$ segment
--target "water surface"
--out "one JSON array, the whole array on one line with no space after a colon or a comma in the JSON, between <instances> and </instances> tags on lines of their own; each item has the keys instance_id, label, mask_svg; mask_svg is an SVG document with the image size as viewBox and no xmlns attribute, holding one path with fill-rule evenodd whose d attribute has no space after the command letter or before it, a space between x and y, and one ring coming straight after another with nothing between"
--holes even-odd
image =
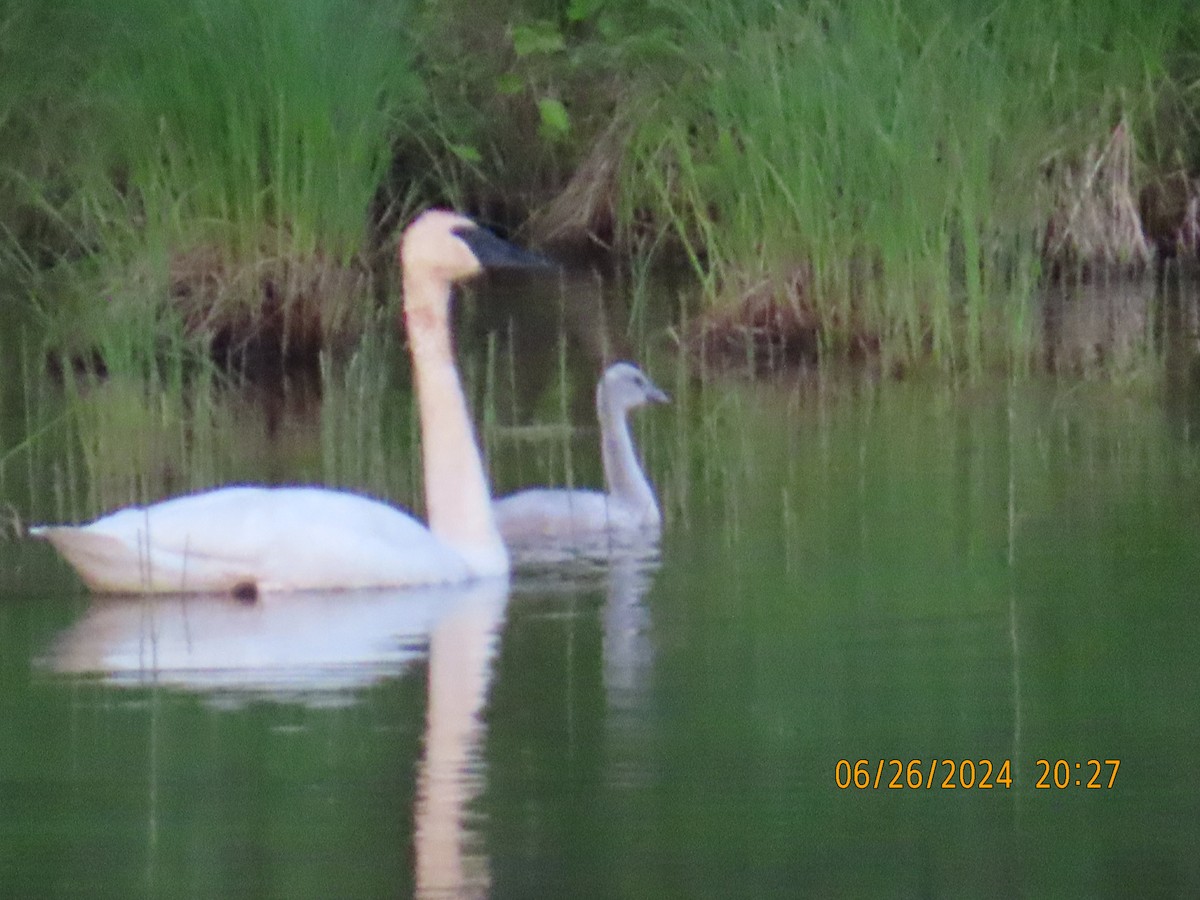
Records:
<instances>
[{"instance_id":1,"label":"water surface","mask_svg":"<svg viewBox=\"0 0 1200 900\"><path fill-rule=\"evenodd\" d=\"M0 531L0 893L6 896L950 896L1190 896L1200 891L1200 791L1189 776L1200 739L1200 681L1197 677L1200 486L1190 406L1141 381L1117 386L1039 379L960 386L807 375L693 378L665 356L648 366L676 403L637 415L639 437L668 518L658 553L518 570L510 582L454 591L313 596L291 605L205 600L91 601L48 547ZM80 399L52 382L7 387L0 395L0 511L29 520L90 515L131 499L244 479L346 484L419 507L411 405L399 357L340 360L319 392L212 388L184 403L113 382ZM577 428L513 429L502 387L488 395L480 364L474 383L497 485L597 480L600 464L585 412L550 395L517 414L523 421L560 410ZM1011 786L950 788L945 760L1009 764ZM920 760L918 788L888 788L893 761ZM838 787L839 761L865 760L868 788ZM1092 758L1104 766L1101 788L1084 787Z\"/></svg>"}]
</instances>

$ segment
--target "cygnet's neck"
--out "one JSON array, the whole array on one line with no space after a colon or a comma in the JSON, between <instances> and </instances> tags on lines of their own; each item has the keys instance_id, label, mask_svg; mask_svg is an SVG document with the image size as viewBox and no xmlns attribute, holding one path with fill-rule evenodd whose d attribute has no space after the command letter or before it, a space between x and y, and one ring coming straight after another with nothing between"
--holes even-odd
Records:
<instances>
[{"instance_id":1,"label":"cygnet's neck","mask_svg":"<svg viewBox=\"0 0 1200 900\"><path fill-rule=\"evenodd\" d=\"M656 523L661 519L654 492L642 469L634 449L625 410L608 400L601 388L597 397L598 416L602 432L602 456L607 495L618 503L641 513L647 523Z\"/></svg>"},{"instance_id":2,"label":"cygnet's neck","mask_svg":"<svg viewBox=\"0 0 1200 900\"><path fill-rule=\"evenodd\" d=\"M449 284L406 275L404 279L405 318L415 376L420 421L426 504L429 529L434 535L460 553L477 575L500 574L508 570L508 556L493 519L489 486L467 408L451 344L449 321Z\"/></svg>"}]
</instances>

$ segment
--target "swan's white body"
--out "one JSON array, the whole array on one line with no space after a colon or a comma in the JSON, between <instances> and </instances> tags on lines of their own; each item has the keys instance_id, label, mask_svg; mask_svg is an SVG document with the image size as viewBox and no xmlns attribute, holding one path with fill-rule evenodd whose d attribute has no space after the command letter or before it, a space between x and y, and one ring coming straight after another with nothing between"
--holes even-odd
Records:
<instances>
[{"instance_id":1,"label":"swan's white body","mask_svg":"<svg viewBox=\"0 0 1200 900\"><path fill-rule=\"evenodd\" d=\"M490 492L450 346L449 303L452 284L478 274L485 265L536 265L545 263L504 244L463 217L441 210L428 210L405 230L400 252L404 286L405 319L414 368L421 425L428 527L401 510L352 493L309 487L230 487L176 498L149 506L123 509L84 526L41 526L30 533L49 540L93 591L109 593L161 593L232 592L253 597L257 592L450 584L509 572L509 558L492 516Z\"/></svg>"},{"instance_id":2,"label":"swan's white body","mask_svg":"<svg viewBox=\"0 0 1200 900\"><path fill-rule=\"evenodd\" d=\"M497 524L504 539L510 545L526 546L545 540L568 543L598 537L627 536L646 531L654 532L661 526L661 515L655 494L639 463L630 433L627 417L629 411L648 402L667 402L667 396L636 367L628 363L616 363L607 370L597 386L597 412L601 429L602 453L606 491L559 489L530 489L496 500L493 505Z\"/></svg>"},{"instance_id":3,"label":"swan's white body","mask_svg":"<svg viewBox=\"0 0 1200 900\"><path fill-rule=\"evenodd\" d=\"M274 488L237 486L179 497L149 506L123 509L83 527L49 526L35 532L51 541L93 591L103 593L165 593L350 589L367 587L423 585L463 582L474 574L465 559L408 514L380 502L346 492L307 487Z\"/></svg>"}]
</instances>

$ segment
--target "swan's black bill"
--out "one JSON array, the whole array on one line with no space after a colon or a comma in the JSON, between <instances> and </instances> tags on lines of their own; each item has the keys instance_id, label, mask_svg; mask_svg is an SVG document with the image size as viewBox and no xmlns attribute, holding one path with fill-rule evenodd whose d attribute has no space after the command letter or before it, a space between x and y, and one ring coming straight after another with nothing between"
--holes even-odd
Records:
<instances>
[{"instance_id":1,"label":"swan's black bill","mask_svg":"<svg viewBox=\"0 0 1200 900\"><path fill-rule=\"evenodd\" d=\"M542 255L516 246L505 241L486 229L479 227L454 229L454 234L468 246L476 258L485 269L515 268L550 269L558 269L557 264Z\"/></svg>"}]
</instances>

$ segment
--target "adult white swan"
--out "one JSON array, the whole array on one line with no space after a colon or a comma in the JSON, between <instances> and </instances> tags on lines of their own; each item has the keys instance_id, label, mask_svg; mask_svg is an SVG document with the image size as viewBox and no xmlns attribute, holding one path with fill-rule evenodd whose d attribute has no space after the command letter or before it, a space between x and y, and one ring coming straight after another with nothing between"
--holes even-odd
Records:
<instances>
[{"instance_id":1,"label":"adult white swan","mask_svg":"<svg viewBox=\"0 0 1200 900\"><path fill-rule=\"evenodd\" d=\"M512 545L529 546L544 540L569 543L574 539L652 531L660 526L661 516L655 494L638 461L628 426L628 411L646 404L668 402L668 397L639 368L621 361L607 368L597 387L596 402L601 434L605 491L537 488L522 491L495 501L494 507L497 524L505 541Z\"/></svg>"},{"instance_id":2,"label":"adult white swan","mask_svg":"<svg viewBox=\"0 0 1200 900\"><path fill-rule=\"evenodd\" d=\"M507 573L510 561L492 515L490 492L453 356L449 320L451 286L491 267L547 266L546 260L505 243L467 218L442 210L428 210L412 222L403 234L399 250L404 296L404 313L414 370L421 429L428 527L401 510L354 493L311 487L228 487L180 497L145 507L128 507L83 526L39 526L30 533L49 540L93 591L105 593L229 592L250 598L264 591L317 590L447 584Z\"/></svg>"}]
</instances>

